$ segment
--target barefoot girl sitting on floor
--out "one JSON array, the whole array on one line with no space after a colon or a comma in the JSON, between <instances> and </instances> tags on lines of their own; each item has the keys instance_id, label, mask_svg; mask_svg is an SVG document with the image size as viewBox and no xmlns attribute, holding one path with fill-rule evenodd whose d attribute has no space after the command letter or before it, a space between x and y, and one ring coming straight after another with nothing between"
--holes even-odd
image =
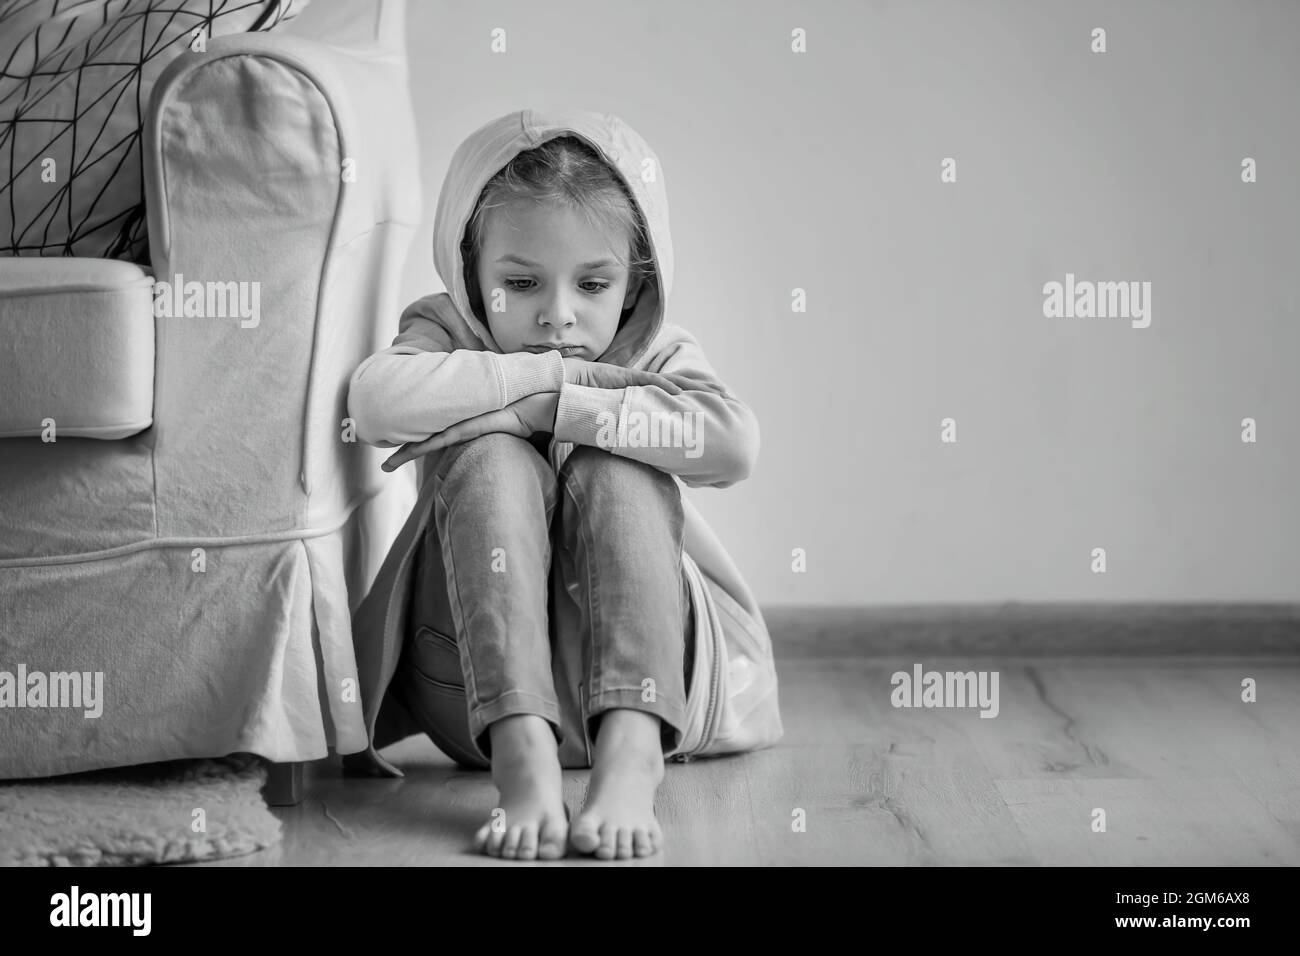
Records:
<instances>
[{"instance_id":1,"label":"barefoot girl sitting on floor","mask_svg":"<svg viewBox=\"0 0 1300 956\"><path fill-rule=\"evenodd\" d=\"M767 746L781 736L768 636L756 603L731 560L678 485L728 487L751 473L760 437L754 414L719 380L693 336L664 319L673 268L666 199L657 157L635 132L608 113L522 111L494 120L471 135L455 153L438 202L434 261L448 291L420 299L405 309L394 344L364 361L352 377L348 408L363 442L400 449L383 468L419 461L420 499L353 624L369 740L362 762L396 774L377 749L420 731L463 766L489 768L500 798L475 838L484 853L512 859L555 859L572 850L606 859L653 855L663 843L653 804L667 760ZM572 820L563 802L561 768L592 768L585 804ZM724 696L743 684L761 706L729 707Z\"/></svg>"}]
</instances>

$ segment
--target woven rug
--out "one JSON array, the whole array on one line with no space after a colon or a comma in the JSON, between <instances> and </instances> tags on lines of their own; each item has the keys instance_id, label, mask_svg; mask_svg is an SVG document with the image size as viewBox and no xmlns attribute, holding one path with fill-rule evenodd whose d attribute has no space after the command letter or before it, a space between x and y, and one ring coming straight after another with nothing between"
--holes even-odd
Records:
<instances>
[{"instance_id":1,"label":"woven rug","mask_svg":"<svg viewBox=\"0 0 1300 956\"><path fill-rule=\"evenodd\" d=\"M260 792L268 774L263 760L253 755L240 754L225 758L177 761L25 781L0 782L0 866L130 866L211 860L244 855L280 843L281 823L268 809Z\"/></svg>"}]
</instances>

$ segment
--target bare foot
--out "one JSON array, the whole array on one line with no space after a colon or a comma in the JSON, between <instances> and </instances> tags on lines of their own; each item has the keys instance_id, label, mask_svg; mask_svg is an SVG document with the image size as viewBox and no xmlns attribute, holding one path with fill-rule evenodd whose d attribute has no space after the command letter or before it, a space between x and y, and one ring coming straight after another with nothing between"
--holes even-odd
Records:
<instances>
[{"instance_id":1,"label":"bare foot","mask_svg":"<svg viewBox=\"0 0 1300 956\"><path fill-rule=\"evenodd\" d=\"M476 849L495 857L522 860L562 858L566 850L568 822L562 796L562 779L554 733L542 717L531 715L516 715L499 720L490 726L492 778L499 791L499 802L488 822L475 835Z\"/></svg>"},{"instance_id":2,"label":"bare foot","mask_svg":"<svg viewBox=\"0 0 1300 956\"><path fill-rule=\"evenodd\" d=\"M643 712L616 708L604 713L598 728L592 774L586 802L571 829L571 842L577 851L604 859L625 859L648 856L659 851L664 839L653 809L656 790L664 775L659 719Z\"/></svg>"}]
</instances>

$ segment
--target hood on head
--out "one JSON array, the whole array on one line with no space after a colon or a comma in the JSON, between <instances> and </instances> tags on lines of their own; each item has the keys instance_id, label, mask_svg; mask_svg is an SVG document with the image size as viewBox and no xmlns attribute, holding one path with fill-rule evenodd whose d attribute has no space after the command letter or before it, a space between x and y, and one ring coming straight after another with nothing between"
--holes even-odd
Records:
<instances>
[{"instance_id":1,"label":"hood on head","mask_svg":"<svg viewBox=\"0 0 1300 956\"><path fill-rule=\"evenodd\" d=\"M485 324L473 313L465 283L461 242L479 196L488 181L518 154L559 136L574 135L591 145L617 172L636 201L647 226L657 281L641 290L632 312L599 360L626 366L636 364L663 324L665 308L672 281L673 263L664 177L657 155L638 134L614 115L582 110L545 111L524 109L493 120L470 135L454 153L439 196L434 225L434 264L457 310L489 350L501 351Z\"/></svg>"}]
</instances>

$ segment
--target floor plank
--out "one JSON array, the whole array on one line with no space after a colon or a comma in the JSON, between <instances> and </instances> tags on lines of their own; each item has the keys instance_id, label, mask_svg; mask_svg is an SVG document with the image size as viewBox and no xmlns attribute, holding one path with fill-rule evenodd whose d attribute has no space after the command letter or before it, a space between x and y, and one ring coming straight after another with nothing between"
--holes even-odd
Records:
<instances>
[{"instance_id":1,"label":"floor plank","mask_svg":"<svg viewBox=\"0 0 1300 956\"><path fill-rule=\"evenodd\" d=\"M1118 779L1050 780L999 780L998 787L1037 859L1074 865L1139 866L1224 866L1295 865L1300 859L1294 839L1236 781L1229 779L1202 779L1187 781ZM1105 832L1093 832L1093 812L1097 807L1105 811Z\"/></svg>"}]
</instances>

